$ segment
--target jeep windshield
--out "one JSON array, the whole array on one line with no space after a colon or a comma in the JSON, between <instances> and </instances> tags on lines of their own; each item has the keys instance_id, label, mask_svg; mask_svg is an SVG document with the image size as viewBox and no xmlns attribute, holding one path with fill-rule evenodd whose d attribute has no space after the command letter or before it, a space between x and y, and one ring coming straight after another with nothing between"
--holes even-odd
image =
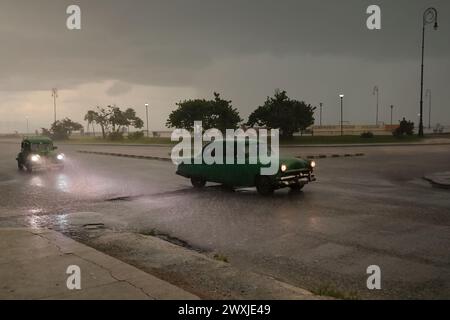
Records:
<instances>
[{"instance_id":1,"label":"jeep windshield","mask_svg":"<svg viewBox=\"0 0 450 320\"><path fill-rule=\"evenodd\" d=\"M31 151L34 152L48 152L52 150L52 146L51 144L37 143L32 143L31 146Z\"/></svg>"}]
</instances>

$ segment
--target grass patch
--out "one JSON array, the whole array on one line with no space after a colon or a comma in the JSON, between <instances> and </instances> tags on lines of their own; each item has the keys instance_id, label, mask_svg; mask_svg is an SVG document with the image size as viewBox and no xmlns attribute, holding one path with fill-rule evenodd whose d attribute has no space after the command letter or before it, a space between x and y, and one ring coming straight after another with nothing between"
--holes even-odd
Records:
<instances>
[{"instance_id":1,"label":"grass patch","mask_svg":"<svg viewBox=\"0 0 450 320\"><path fill-rule=\"evenodd\" d=\"M359 136L297 136L290 139L284 139L280 140L280 145L291 145L328 144L362 144L385 143L409 143L418 142L423 139L415 135L413 136L396 137L388 135L386 136L375 136L371 138L363 138ZM131 140L124 138L123 140L113 141L99 137L76 137L64 142L66 143L81 144L109 144L113 145L128 144L149 144L147 145L157 144L168 145L168 146L177 144L179 142L172 142L170 138L156 137L145 137L135 140Z\"/></svg>"},{"instance_id":2,"label":"grass patch","mask_svg":"<svg viewBox=\"0 0 450 320\"><path fill-rule=\"evenodd\" d=\"M111 145L118 144L162 144L173 145L178 142L173 142L168 138L144 137L139 139L131 140L125 138L121 140L114 140L104 139L100 137L78 137L72 138L64 142L68 143L79 144L113 144Z\"/></svg>"},{"instance_id":3,"label":"grass patch","mask_svg":"<svg viewBox=\"0 0 450 320\"><path fill-rule=\"evenodd\" d=\"M311 290L312 293L316 295L330 297L343 300L359 300L357 293L352 291L348 292L342 291L333 286L328 284L328 285L321 286L315 289Z\"/></svg>"},{"instance_id":4,"label":"grass patch","mask_svg":"<svg viewBox=\"0 0 450 320\"><path fill-rule=\"evenodd\" d=\"M384 143L405 143L418 142L423 139L415 135L413 136L395 137L390 135L382 136L375 136L371 138L363 138L359 136L349 135L351 136L297 136L290 139L280 141L280 144L284 145L295 144L361 144Z\"/></svg>"}]
</instances>

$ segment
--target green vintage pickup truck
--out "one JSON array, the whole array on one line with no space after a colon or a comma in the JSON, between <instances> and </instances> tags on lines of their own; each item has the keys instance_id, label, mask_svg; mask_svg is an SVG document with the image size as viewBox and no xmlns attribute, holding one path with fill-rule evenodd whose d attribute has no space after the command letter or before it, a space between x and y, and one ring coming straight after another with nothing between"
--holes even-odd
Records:
<instances>
[{"instance_id":1,"label":"green vintage pickup truck","mask_svg":"<svg viewBox=\"0 0 450 320\"><path fill-rule=\"evenodd\" d=\"M16 159L19 170L26 170L31 173L33 170L48 169L63 169L64 165L65 155L61 153L56 152L57 147L53 145L53 141L49 138L41 136L36 136L34 137L28 137L24 138L21 144L21 150Z\"/></svg>"},{"instance_id":2,"label":"green vintage pickup truck","mask_svg":"<svg viewBox=\"0 0 450 320\"><path fill-rule=\"evenodd\" d=\"M184 162L178 165L176 174L190 179L192 184L196 188L201 188L205 186L206 182L220 183L228 187L256 187L258 192L262 195L270 195L277 189L288 187L294 190L301 190L306 184L315 180L314 170L316 162L292 157L280 157L278 171L272 175L261 175L261 168L270 166L264 165L257 159L255 164L250 164L249 155L246 154L246 164L227 164L225 154L223 164L206 164L204 160L202 156L205 150L211 144L208 144L203 147L202 153L189 159L189 163ZM197 160L201 164L194 164L197 157L202 158Z\"/></svg>"}]
</instances>

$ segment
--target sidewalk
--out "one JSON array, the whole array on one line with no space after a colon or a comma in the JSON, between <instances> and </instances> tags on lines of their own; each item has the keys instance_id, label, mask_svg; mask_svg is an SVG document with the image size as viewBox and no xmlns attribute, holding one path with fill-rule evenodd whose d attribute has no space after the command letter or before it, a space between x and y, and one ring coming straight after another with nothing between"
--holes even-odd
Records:
<instances>
[{"instance_id":1,"label":"sidewalk","mask_svg":"<svg viewBox=\"0 0 450 320\"><path fill-rule=\"evenodd\" d=\"M12 228L0 228L0 235L0 295L0 299L161 299L165 300L172 299L198 299L198 297L127 264L64 236L54 231L42 229ZM81 290L68 290L66 283L69 276L66 271L70 265L75 265L81 268Z\"/></svg>"}]
</instances>

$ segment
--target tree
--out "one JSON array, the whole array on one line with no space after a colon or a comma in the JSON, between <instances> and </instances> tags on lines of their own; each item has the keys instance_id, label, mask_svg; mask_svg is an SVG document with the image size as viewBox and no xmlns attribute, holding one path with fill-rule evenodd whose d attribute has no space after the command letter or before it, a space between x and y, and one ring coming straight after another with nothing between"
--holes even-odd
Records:
<instances>
[{"instance_id":1,"label":"tree","mask_svg":"<svg viewBox=\"0 0 450 320\"><path fill-rule=\"evenodd\" d=\"M143 120L136 116L135 110L131 108L128 108L124 111L120 110L120 108L115 106L108 106L104 108L98 106L97 111L89 110L85 116L85 120L94 122L101 126L102 133L102 137L105 139L108 133L110 137L114 138L122 136L123 128L133 126L134 128L141 129L144 124Z\"/></svg>"},{"instance_id":2,"label":"tree","mask_svg":"<svg viewBox=\"0 0 450 320\"><path fill-rule=\"evenodd\" d=\"M281 137L286 138L291 138L295 132L303 131L314 123L314 111L316 108L302 101L293 100L288 97L286 91L275 90L274 97L267 97L267 99L263 106L259 106L249 117L247 125L252 127L256 126L265 127L269 129L279 129Z\"/></svg>"},{"instance_id":3,"label":"tree","mask_svg":"<svg viewBox=\"0 0 450 320\"><path fill-rule=\"evenodd\" d=\"M194 121L202 121L203 129L205 130L215 128L224 133L226 129L236 129L242 120L239 115L238 111L232 106L232 101L222 100L219 93L214 92L214 100L197 99L193 100L185 100L176 104L179 107L171 113L166 123L166 127L173 128L186 129L192 131L194 126Z\"/></svg>"},{"instance_id":4,"label":"tree","mask_svg":"<svg viewBox=\"0 0 450 320\"><path fill-rule=\"evenodd\" d=\"M69 119L70 118L65 118L65 119L54 122L51 127L50 130L43 128L42 130L43 134L50 137L55 140L66 140L69 138L73 131L79 131L83 129L82 125Z\"/></svg>"},{"instance_id":5,"label":"tree","mask_svg":"<svg viewBox=\"0 0 450 320\"><path fill-rule=\"evenodd\" d=\"M88 122L88 132L89 130L89 126L92 126L93 134L95 137L95 133L94 122L95 122L98 115L95 111L91 110L89 110L86 115L85 114L84 120Z\"/></svg>"},{"instance_id":6,"label":"tree","mask_svg":"<svg viewBox=\"0 0 450 320\"><path fill-rule=\"evenodd\" d=\"M92 120L92 123L96 123L100 126L102 133L103 140L104 139L106 139L106 134L109 128L109 117L111 113L110 108L112 107L110 106L106 107L108 108L103 108L99 106L96 107L97 111L91 110L88 111L85 116L84 119L88 121Z\"/></svg>"},{"instance_id":7,"label":"tree","mask_svg":"<svg viewBox=\"0 0 450 320\"><path fill-rule=\"evenodd\" d=\"M393 131L393 135L397 137L401 137L406 134L410 136L414 134L414 123L410 121L408 121L404 118L403 118L398 128L397 128Z\"/></svg>"}]
</instances>

